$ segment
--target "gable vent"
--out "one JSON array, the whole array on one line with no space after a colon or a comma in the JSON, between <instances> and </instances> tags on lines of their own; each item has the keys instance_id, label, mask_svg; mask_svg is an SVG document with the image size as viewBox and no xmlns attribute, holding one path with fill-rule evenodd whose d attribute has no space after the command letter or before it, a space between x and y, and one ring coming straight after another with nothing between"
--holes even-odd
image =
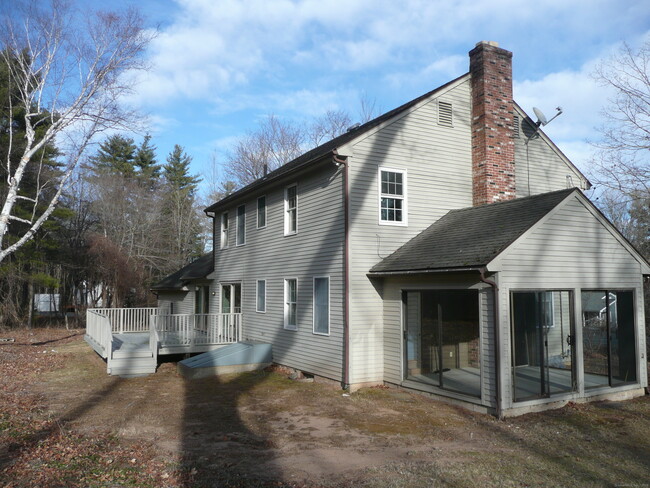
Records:
<instances>
[{"instance_id":1,"label":"gable vent","mask_svg":"<svg viewBox=\"0 0 650 488\"><path fill-rule=\"evenodd\" d=\"M513 138L519 138L520 136L520 120L519 116L515 115L514 117L513 115Z\"/></svg>"},{"instance_id":2,"label":"gable vent","mask_svg":"<svg viewBox=\"0 0 650 488\"><path fill-rule=\"evenodd\" d=\"M440 101L438 103L438 121L439 125L447 126L451 127L453 122L452 115L452 104L448 102Z\"/></svg>"}]
</instances>

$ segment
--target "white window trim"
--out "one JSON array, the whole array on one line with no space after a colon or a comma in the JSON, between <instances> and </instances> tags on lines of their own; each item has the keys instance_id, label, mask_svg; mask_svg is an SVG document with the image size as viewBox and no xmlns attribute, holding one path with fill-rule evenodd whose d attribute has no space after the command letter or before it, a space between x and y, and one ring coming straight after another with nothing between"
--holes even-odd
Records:
<instances>
[{"instance_id":1,"label":"white window trim","mask_svg":"<svg viewBox=\"0 0 650 488\"><path fill-rule=\"evenodd\" d=\"M379 225L396 226L408 226L408 196L407 173L406 169L400 169L385 167L378 167L378 180L377 193L378 191L377 203L378 207L377 211ZM403 204L402 211L403 220L401 222L383 221L381 217L381 201L382 197L381 184L381 175L382 171L402 174L403 195L402 200ZM393 198L395 197L387 194L387 198Z\"/></svg>"},{"instance_id":2,"label":"white window trim","mask_svg":"<svg viewBox=\"0 0 650 488\"><path fill-rule=\"evenodd\" d=\"M298 233L298 209L299 205L298 200L297 183L292 183L294 184L287 185L284 190L284 236L294 235ZM296 205L295 209L296 221L296 231L289 231L289 225L288 202L288 188L296 187Z\"/></svg>"},{"instance_id":3,"label":"white window trim","mask_svg":"<svg viewBox=\"0 0 650 488\"><path fill-rule=\"evenodd\" d=\"M236 207L236 220L235 239L236 247L242 246L246 244L246 206L247 205L243 204ZM240 234L240 218L243 218L243 231L241 236L242 238L242 243L239 242ZM244 208L243 217L241 217L239 211L242 207Z\"/></svg>"},{"instance_id":4,"label":"white window trim","mask_svg":"<svg viewBox=\"0 0 650 488\"><path fill-rule=\"evenodd\" d=\"M330 326L331 322L330 318L331 314L331 291L330 282L331 284L330 276L314 276L312 284L312 312L313 334L317 335L326 336L330 336ZM328 317L327 326L327 333L322 332L318 332L315 330L316 320L316 290L315 285L316 279L327 279L327 319Z\"/></svg>"},{"instance_id":5,"label":"white window trim","mask_svg":"<svg viewBox=\"0 0 650 488\"><path fill-rule=\"evenodd\" d=\"M261 229L266 228L267 224L267 220L268 214L267 210L268 204L267 199L266 201L266 195L262 195L257 198L256 203L257 201L257 213L256 215L257 219L256 223L257 229ZM259 205L259 201L261 198L265 198L264 213L264 225L262 226L259 225L259 216L260 212Z\"/></svg>"},{"instance_id":6,"label":"white window trim","mask_svg":"<svg viewBox=\"0 0 650 488\"><path fill-rule=\"evenodd\" d=\"M221 213L220 224L220 249L224 249L228 248L229 234L230 230L229 221L229 217L228 212ZM224 234L224 221L226 224L226 231Z\"/></svg>"},{"instance_id":7,"label":"white window trim","mask_svg":"<svg viewBox=\"0 0 650 488\"><path fill-rule=\"evenodd\" d=\"M260 280L256 280L255 288L256 310L257 313L266 313L267 294L267 290L266 279L262 279ZM264 310L260 310L258 309L259 303L259 285L260 281L264 283Z\"/></svg>"},{"instance_id":8,"label":"white window trim","mask_svg":"<svg viewBox=\"0 0 650 488\"><path fill-rule=\"evenodd\" d=\"M298 329L297 317L298 313L298 278L284 278L284 307L284 329L289 330L297 331ZM296 324L289 324L288 321L289 314L288 311L288 281L295 280L296 284Z\"/></svg>"}]
</instances>

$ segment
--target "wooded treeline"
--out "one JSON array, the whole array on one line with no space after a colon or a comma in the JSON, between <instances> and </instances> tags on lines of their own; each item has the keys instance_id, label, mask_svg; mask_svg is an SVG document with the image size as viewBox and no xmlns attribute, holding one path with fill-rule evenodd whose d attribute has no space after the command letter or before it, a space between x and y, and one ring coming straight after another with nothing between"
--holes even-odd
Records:
<instances>
[{"instance_id":1,"label":"wooded treeline","mask_svg":"<svg viewBox=\"0 0 650 488\"><path fill-rule=\"evenodd\" d=\"M83 312L86 307L101 306L110 307L155 305L155 298L149 291L150 285L202 254L207 236L204 230L205 220L197 199L197 188L200 178L190 173L191 158L178 144L162 163L148 135L138 144L130 137L118 134L108 137L74 174L72 183L53 215L32 240L0 264L0 325L15 326L33 323L34 297L38 294L54 294L59 296L58 313L47 316L67 320ZM50 144L41 156L48 171L58 172L57 148ZM22 230L13 224L6 239L10 240ZM13 138L20 138L20 126L13 124ZM40 175L33 174L26 184L35 184ZM6 186L2 177L0 197ZM0 145L7 135L5 130L0 138Z\"/></svg>"}]
</instances>

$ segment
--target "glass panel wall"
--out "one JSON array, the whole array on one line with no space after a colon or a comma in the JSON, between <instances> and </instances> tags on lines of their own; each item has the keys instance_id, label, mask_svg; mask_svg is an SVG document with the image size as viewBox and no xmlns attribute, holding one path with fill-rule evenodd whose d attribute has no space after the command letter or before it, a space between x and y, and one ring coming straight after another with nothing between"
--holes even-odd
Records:
<instances>
[{"instance_id":1,"label":"glass panel wall","mask_svg":"<svg viewBox=\"0 0 650 488\"><path fill-rule=\"evenodd\" d=\"M572 294L568 291L547 291L513 292L511 297L513 345L513 393L515 401L544 397L573 390L575 386L573 370Z\"/></svg>"},{"instance_id":2,"label":"glass panel wall","mask_svg":"<svg viewBox=\"0 0 650 488\"><path fill-rule=\"evenodd\" d=\"M427 290L404 292L406 331L406 356L407 363L406 378L472 396L480 397L480 332L478 290Z\"/></svg>"},{"instance_id":3,"label":"glass panel wall","mask_svg":"<svg viewBox=\"0 0 650 488\"><path fill-rule=\"evenodd\" d=\"M636 346L634 322L634 306L633 291L628 291L595 290L582 292L583 346L584 356L585 388L592 388L617 385L636 382L637 378L636 369Z\"/></svg>"}]
</instances>

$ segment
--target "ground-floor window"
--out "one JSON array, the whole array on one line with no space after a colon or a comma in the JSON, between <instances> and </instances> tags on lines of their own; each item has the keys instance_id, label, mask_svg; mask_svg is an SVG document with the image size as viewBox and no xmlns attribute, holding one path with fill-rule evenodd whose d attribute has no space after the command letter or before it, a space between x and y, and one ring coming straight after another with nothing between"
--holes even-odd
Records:
<instances>
[{"instance_id":1,"label":"ground-floor window","mask_svg":"<svg viewBox=\"0 0 650 488\"><path fill-rule=\"evenodd\" d=\"M404 315L406 334L406 366L405 377L410 380L477 397L481 396L479 297L477 290L422 290L403 292Z\"/></svg>"},{"instance_id":2,"label":"ground-floor window","mask_svg":"<svg viewBox=\"0 0 650 488\"><path fill-rule=\"evenodd\" d=\"M585 388L593 388L605 386L614 386L627 383L633 383L637 382L636 363L636 346L634 318L634 299L632 291L595 290L597 291L582 291L582 329L584 360Z\"/></svg>"},{"instance_id":3,"label":"ground-floor window","mask_svg":"<svg viewBox=\"0 0 650 488\"><path fill-rule=\"evenodd\" d=\"M513 395L515 401L546 397L555 394L575 390L573 339L573 300L571 291L545 290L512 292L511 296L513 383Z\"/></svg>"}]
</instances>

